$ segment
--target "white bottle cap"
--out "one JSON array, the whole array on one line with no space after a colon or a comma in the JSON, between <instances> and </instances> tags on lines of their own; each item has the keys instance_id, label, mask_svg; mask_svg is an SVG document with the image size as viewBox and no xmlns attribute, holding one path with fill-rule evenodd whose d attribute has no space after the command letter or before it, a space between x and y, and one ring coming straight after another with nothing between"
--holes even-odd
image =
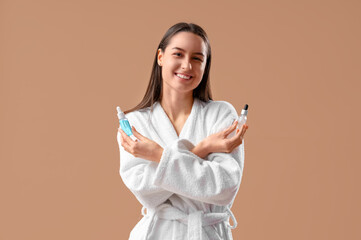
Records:
<instances>
[{"instance_id":1,"label":"white bottle cap","mask_svg":"<svg viewBox=\"0 0 361 240\"><path fill-rule=\"evenodd\" d=\"M248 104L245 104L245 105L241 112L241 115L247 116L248 110Z\"/></svg>"},{"instance_id":2,"label":"white bottle cap","mask_svg":"<svg viewBox=\"0 0 361 240\"><path fill-rule=\"evenodd\" d=\"M124 119L125 117L125 115L121 110L119 106L117 106L116 110L117 108L117 113L118 119Z\"/></svg>"}]
</instances>

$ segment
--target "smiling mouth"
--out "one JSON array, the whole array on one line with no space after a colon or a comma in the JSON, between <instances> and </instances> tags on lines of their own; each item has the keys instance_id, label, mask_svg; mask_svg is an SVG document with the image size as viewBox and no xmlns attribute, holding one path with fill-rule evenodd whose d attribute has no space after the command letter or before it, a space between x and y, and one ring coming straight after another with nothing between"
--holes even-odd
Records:
<instances>
[{"instance_id":1,"label":"smiling mouth","mask_svg":"<svg viewBox=\"0 0 361 240\"><path fill-rule=\"evenodd\" d=\"M175 73L175 75L179 78L186 80L189 80L193 78L193 76L183 75L184 74Z\"/></svg>"}]
</instances>

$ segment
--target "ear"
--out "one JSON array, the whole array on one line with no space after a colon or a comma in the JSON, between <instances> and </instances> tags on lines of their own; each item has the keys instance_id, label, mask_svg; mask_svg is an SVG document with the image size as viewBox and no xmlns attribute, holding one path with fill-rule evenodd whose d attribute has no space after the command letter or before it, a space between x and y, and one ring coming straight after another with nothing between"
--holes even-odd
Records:
<instances>
[{"instance_id":1,"label":"ear","mask_svg":"<svg viewBox=\"0 0 361 240\"><path fill-rule=\"evenodd\" d=\"M157 59L158 65L162 66L163 53L161 48L159 48L157 52Z\"/></svg>"}]
</instances>

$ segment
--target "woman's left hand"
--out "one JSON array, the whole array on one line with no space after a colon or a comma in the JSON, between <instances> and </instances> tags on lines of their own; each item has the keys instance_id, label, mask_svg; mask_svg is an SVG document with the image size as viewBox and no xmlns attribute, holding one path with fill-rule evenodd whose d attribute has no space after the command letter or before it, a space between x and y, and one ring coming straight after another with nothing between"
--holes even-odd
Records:
<instances>
[{"instance_id":1,"label":"woman's left hand","mask_svg":"<svg viewBox=\"0 0 361 240\"><path fill-rule=\"evenodd\" d=\"M132 129L133 135L139 140L133 141L119 126L118 130L121 134L121 144L125 150L131 154L135 157L137 157L157 162L159 162L163 152L163 149L160 145L153 141L145 137L138 132L137 131L133 125Z\"/></svg>"}]
</instances>

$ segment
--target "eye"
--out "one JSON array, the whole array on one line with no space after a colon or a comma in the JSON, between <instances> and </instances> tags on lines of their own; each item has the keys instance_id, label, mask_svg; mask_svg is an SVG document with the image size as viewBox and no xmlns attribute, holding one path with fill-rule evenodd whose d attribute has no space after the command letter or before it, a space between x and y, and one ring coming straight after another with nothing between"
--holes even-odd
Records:
<instances>
[{"instance_id":1,"label":"eye","mask_svg":"<svg viewBox=\"0 0 361 240\"><path fill-rule=\"evenodd\" d=\"M183 54L181 53L175 53L172 55L179 56L179 57ZM195 57L194 59L199 61L202 62L203 62L203 60L199 58Z\"/></svg>"}]
</instances>

